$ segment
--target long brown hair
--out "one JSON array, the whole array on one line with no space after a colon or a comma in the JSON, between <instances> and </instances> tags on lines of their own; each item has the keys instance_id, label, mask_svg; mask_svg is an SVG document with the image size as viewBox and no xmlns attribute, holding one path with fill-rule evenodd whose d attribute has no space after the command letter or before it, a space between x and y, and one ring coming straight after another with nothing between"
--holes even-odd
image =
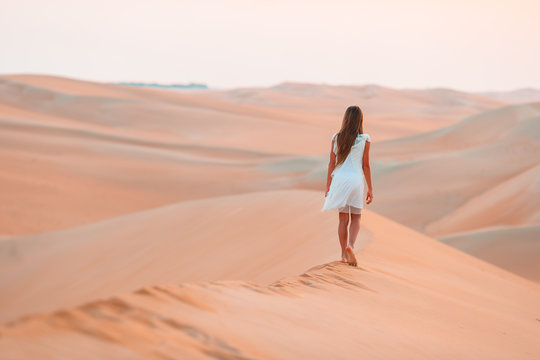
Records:
<instances>
[{"instance_id":1,"label":"long brown hair","mask_svg":"<svg viewBox=\"0 0 540 360\"><path fill-rule=\"evenodd\" d=\"M336 166L337 166L344 162L348 155L358 135L359 134L363 134L363 113L359 106L353 105L347 108L343 117L341 128L335 140L333 141L337 141L337 157Z\"/></svg>"}]
</instances>

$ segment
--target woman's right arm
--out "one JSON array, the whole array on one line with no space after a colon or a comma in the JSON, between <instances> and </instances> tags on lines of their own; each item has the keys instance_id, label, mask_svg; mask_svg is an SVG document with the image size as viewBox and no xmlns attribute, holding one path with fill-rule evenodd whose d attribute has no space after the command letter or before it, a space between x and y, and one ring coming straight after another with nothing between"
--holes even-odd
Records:
<instances>
[{"instance_id":1,"label":"woman's right arm","mask_svg":"<svg viewBox=\"0 0 540 360\"><path fill-rule=\"evenodd\" d=\"M329 164L328 165L327 182L325 196L325 198L328 192L332 181L332 177L331 175L335 167L336 160L336 156L334 152L334 140L335 142L334 138L331 143L330 156Z\"/></svg>"},{"instance_id":2,"label":"woman's right arm","mask_svg":"<svg viewBox=\"0 0 540 360\"><path fill-rule=\"evenodd\" d=\"M362 167L368 188L368 190L366 198L366 202L367 204L371 203L371 202L373 198L373 191L371 175L369 160L369 151L371 142L370 141L366 141L364 150Z\"/></svg>"}]
</instances>

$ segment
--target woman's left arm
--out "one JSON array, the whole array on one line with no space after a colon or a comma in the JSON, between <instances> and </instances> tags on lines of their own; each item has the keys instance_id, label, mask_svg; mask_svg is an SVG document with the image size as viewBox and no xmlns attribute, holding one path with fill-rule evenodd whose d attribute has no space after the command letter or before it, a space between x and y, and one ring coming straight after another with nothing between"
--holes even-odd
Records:
<instances>
[{"instance_id":1,"label":"woman's left arm","mask_svg":"<svg viewBox=\"0 0 540 360\"><path fill-rule=\"evenodd\" d=\"M325 196L326 197L330 187L332 179L331 175L335 167L336 160L336 156L334 152L334 143L335 139L333 139L331 145L330 154L330 158L328 166L327 181Z\"/></svg>"}]
</instances>

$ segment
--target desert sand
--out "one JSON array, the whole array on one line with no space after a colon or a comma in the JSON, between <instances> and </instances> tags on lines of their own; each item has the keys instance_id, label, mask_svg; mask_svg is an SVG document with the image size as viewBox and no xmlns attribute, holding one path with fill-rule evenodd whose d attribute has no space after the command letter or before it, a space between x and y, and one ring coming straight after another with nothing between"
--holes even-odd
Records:
<instances>
[{"instance_id":1,"label":"desert sand","mask_svg":"<svg viewBox=\"0 0 540 360\"><path fill-rule=\"evenodd\" d=\"M2 169L0 175L3 198L0 221L0 236L36 234L85 224L115 216L181 201L248 192L289 188L320 190L327 160L322 151L329 147L329 138L339 125L344 109L351 101L362 103L366 118L366 129L377 142L439 128L459 121L463 116L499 107L505 103L482 96L447 90L422 91L418 90L398 91L377 86L349 87L312 86L284 83L272 89L243 89L227 91L198 91L190 92L140 88L91 82L54 76L32 75L5 75L0 78L0 132ZM239 92L250 101L239 103Z\"/></svg>"},{"instance_id":2,"label":"desert sand","mask_svg":"<svg viewBox=\"0 0 540 360\"><path fill-rule=\"evenodd\" d=\"M448 246L368 210L364 214L361 246L357 246L359 267L351 267L336 260L314 266L290 276L277 276L274 281L222 280L159 284L143 287L134 292L94 300L77 307L68 307L49 314L29 316L1 328L0 347L4 359L40 358L68 359L83 358L90 350L91 356L112 359L212 358L255 359L311 358L318 359L367 357L377 359L536 359L540 353L540 286L532 282ZM270 259L284 268L292 266L288 256L282 265L270 249L254 255L263 268ZM246 258L235 262L237 275L244 266L256 271L256 262ZM283 244L297 243L298 239L290 229L289 235L276 237ZM313 210L304 215L304 220L315 223L321 215ZM196 256L210 268L221 267L223 260L215 266L206 256ZM252 275L245 269L244 278L258 278ZM302 253L291 249L290 258ZM228 258L232 251L222 252L217 250ZM313 246L324 249L314 241Z\"/></svg>"},{"instance_id":3,"label":"desert sand","mask_svg":"<svg viewBox=\"0 0 540 360\"><path fill-rule=\"evenodd\" d=\"M439 359L539 359L540 337L539 188L540 106L527 91L519 102L519 93L474 94L448 89L393 89L372 84L361 86L285 83L271 87L200 91L178 91L132 87L36 74L0 75L0 190L0 359L145 358L204 358L257 359L310 358ZM359 268L339 263L336 214L321 213L331 135L339 128L344 108L356 103L365 111L364 131L373 137L371 158L375 200L363 212L356 250Z\"/></svg>"}]
</instances>

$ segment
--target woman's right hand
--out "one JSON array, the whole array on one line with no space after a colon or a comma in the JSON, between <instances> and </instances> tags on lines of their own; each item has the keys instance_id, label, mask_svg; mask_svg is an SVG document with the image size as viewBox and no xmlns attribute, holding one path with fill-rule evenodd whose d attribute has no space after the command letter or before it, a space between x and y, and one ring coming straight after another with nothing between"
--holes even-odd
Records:
<instances>
[{"instance_id":1,"label":"woman's right hand","mask_svg":"<svg viewBox=\"0 0 540 360\"><path fill-rule=\"evenodd\" d=\"M368 189L366 199L366 204L370 204L372 202L373 198L373 194L372 189Z\"/></svg>"}]
</instances>

